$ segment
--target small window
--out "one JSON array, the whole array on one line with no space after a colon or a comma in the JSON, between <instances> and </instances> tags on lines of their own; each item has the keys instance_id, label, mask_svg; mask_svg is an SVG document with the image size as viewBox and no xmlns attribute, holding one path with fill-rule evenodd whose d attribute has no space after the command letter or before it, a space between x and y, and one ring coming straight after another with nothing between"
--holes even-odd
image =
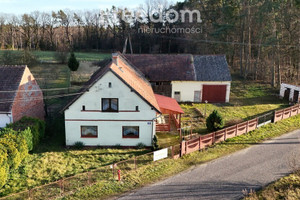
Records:
<instances>
[{"instance_id":1,"label":"small window","mask_svg":"<svg viewBox=\"0 0 300 200\"><path fill-rule=\"evenodd\" d=\"M97 138L98 136L98 131L97 126L81 126L81 137L84 138Z\"/></svg>"},{"instance_id":2,"label":"small window","mask_svg":"<svg viewBox=\"0 0 300 200\"><path fill-rule=\"evenodd\" d=\"M123 134L123 138L139 138L139 127L137 126L123 126L123 132L122 130Z\"/></svg>"},{"instance_id":3,"label":"small window","mask_svg":"<svg viewBox=\"0 0 300 200\"><path fill-rule=\"evenodd\" d=\"M102 98L102 112L118 112L118 99L116 98Z\"/></svg>"},{"instance_id":4,"label":"small window","mask_svg":"<svg viewBox=\"0 0 300 200\"><path fill-rule=\"evenodd\" d=\"M82 111L85 111L85 106L83 105L82 107Z\"/></svg>"},{"instance_id":5,"label":"small window","mask_svg":"<svg viewBox=\"0 0 300 200\"><path fill-rule=\"evenodd\" d=\"M136 111L139 111L139 106L136 106Z\"/></svg>"},{"instance_id":6,"label":"small window","mask_svg":"<svg viewBox=\"0 0 300 200\"><path fill-rule=\"evenodd\" d=\"M175 91L174 94L176 95L180 95L180 91Z\"/></svg>"},{"instance_id":7,"label":"small window","mask_svg":"<svg viewBox=\"0 0 300 200\"><path fill-rule=\"evenodd\" d=\"M108 87L111 88L112 87L112 83L110 82L109 81Z\"/></svg>"}]
</instances>

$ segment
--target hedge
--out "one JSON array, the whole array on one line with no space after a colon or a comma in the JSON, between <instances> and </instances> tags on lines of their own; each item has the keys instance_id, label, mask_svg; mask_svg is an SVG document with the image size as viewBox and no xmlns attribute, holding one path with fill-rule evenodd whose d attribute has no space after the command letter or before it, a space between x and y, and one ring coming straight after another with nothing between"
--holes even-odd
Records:
<instances>
[{"instance_id":1,"label":"hedge","mask_svg":"<svg viewBox=\"0 0 300 200\"><path fill-rule=\"evenodd\" d=\"M8 125L7 128L0 130L0 189L5 185L8 178L12 171L18 169L21 163L25 158L28 154L28 152L34 149L38 145L40 141L43 137L45 132L45 123L41 120L33 118L28 117L23 117L20 121Z\"/></svg>"},{"instance_id":2,"label":"hedge","mask_svg":"<svg viewBox=\"0 0 300 200\"><path fill-rule=\"evenodd\" d=\"M14 123L9 124L9 125L6 127L11 128L17 131L22 132L23 135L25 135L29 151L35 149L40 142L43 137L44 137L45 133L45 122L41 120L35 118L29 117L23 117L22 119Z\"/></svg>"}]
</instances>

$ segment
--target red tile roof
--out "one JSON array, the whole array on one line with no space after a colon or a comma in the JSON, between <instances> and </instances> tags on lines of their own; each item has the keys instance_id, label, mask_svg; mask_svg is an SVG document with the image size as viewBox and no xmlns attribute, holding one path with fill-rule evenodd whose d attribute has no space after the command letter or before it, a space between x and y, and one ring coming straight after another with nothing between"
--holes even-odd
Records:
<instances>
[{"instance_id":1,"label":"red tile roof","mask_svg":"<svg viewBox=\"0 0 300 200\"><path fill-rule=\"evenodd\" d=\"M166 110L177 113L178 114L183 114L184 112L181 108L180 106L174 98L172 98L157 94L155 94L155 97L158 104L162 112L164 113L164 110Z\"/></svg>"}]
</instances>

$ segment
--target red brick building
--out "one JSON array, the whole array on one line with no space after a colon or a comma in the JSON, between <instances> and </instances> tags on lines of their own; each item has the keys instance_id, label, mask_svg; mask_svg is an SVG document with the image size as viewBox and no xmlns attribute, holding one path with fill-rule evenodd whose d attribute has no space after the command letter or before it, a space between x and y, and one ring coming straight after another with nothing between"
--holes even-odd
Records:
<instances>
[{"instance_id":1,"label":"red brick building","mask_svg":"<svg viewBox=\"0 0 300 200\"><path fill-rule=\"evenodd\" d=\"M44 107L43 94L41 90L34 77L30 71L27 66L0 66L0 127L5 127L6 124L20 120L22 117L26 116L38 118L43 120L45 114Z\"/></svg>"}]
</instances>

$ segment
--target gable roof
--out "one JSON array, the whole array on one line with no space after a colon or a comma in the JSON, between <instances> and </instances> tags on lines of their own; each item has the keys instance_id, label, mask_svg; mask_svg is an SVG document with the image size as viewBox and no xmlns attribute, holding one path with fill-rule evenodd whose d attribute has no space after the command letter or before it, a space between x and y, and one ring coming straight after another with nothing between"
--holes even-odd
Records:
<instances>
[{"instance_id":1,"label":"gable roof","mask_svg":"<svg viewBox=\"0 0 300 200\"><path fill-rule=\"evenodd\" d=\"M184 112L181 108L177 101L173 98L164 96L163 95L155 94L155 97L162 112L165 110L167 110L171 111L175 113L183 114Z\"/></svg>"},{"instance_id":2,"label":"gable roof","mask_svg":"<svg viewBox=\"0 0 300 200\"><path fill-rule=\"evenodd\" d=\"M118 53L113 56L117 56L117 64L113 61L112 61L104 67L98 70L92 75L90 79L80 91L78 95L74 97L74 99L70 101L67 105L63 110L65 110L71 105L85 92L90 88L105 74L109 71L116 75L119 79L133 90L138 95L158 112L160 112L160 110L156 100L151 86L149 82L145 79L144 75L129 62L120 54Z\"/></svg>"},{"instance_id":3,"label":"gable roof","mask_svg":"<svg viewBox=\"0 0 300 200\"><path fill-rule=\"evenodd\" d=\"M150 81L231 81L231 77L229 68L226 59L225 55L202 55L180 54L126 54L125 57L132 63L142 71Z\"/></svg>"},{"instance_id":4,"label":"gable roof","mask_svg":"<svg viewBox=\"0 0 300 200\"><path fill-rule=\"evenodd\" d=\"M191 54L125 54L124 56L140 70L145 74L146 78L152 81L166 81L179 80L184 81L191 80L195 80L196 76L195 71L192 60L193 59Z\"/></svg>"},{"instance_id":5,"label":"gable roof","mask_svg":"<svg viewBox=\"0 0 300 200\"><path fill-rule=\"evenodd\" d=\"M230 72L226 59L225 55L194 55L194 63L195 69L197 76L197 81L232 81Z\"/></svg>"},{"instance_id":6,"label":"gable roof","mask_svg":"<svg viewBox=\"0 0 300 200\"><path fill-rule=\"evenodd\" d=\"M0 66L0 112L10 112L17 92L24 73L26 66Z\"/></svg>"}]
</instances>

